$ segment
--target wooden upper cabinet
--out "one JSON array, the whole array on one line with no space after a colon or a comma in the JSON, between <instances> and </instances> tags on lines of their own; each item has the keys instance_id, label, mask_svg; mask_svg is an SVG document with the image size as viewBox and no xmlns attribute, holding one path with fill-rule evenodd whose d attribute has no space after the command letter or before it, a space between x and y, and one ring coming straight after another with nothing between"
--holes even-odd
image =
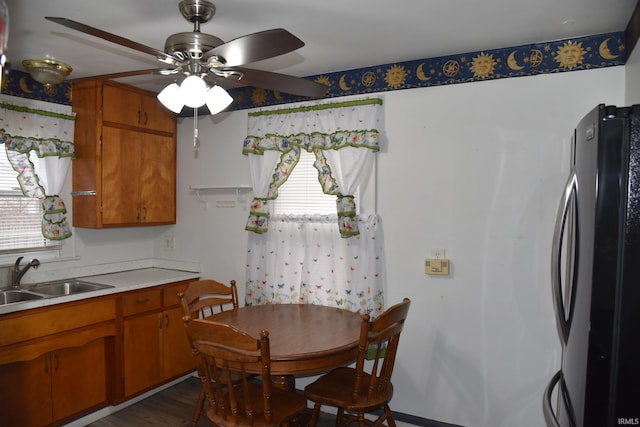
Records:
<instances>
[{"instance_id":1,"label":"wooden upper cabinet","mask_svg":"<svg viewBox=\"0 0 640 427\"><path fill-rule=\"evenodd\" d=\"M75 136L76 158L72 163L73 183L73 225L77 227L96 228L176 224L176 117L158 102L154 94L117 83L100 81L90 81L73 84L73 110L77 113Z\"/></svg>"},{"instance_id":2,"label":"wooden upper cabinet","mask_svg":"<svg viewBox=\"0 0 640 427\"><path fill-rule=\"evenodd\" d=\"M155 95L135 90L128 89L118 86L106 84L103 87L103 121L128 125L136 127L161 131L175 133L176 122L174 114L160 104Z\"/></svg>"}]
</instances>

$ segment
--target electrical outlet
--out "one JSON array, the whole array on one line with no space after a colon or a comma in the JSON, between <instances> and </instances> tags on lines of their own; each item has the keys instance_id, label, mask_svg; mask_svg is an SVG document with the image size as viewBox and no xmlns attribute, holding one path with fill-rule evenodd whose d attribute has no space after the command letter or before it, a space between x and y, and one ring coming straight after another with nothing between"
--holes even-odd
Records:
<instances>
[{"instance_id":1,"label":"electrical outlet","mask_svg":"<svg viewBox=\"0 0 640 427\"><path fill-rule=\"evenodd\" d=\"M173 236L165 236L164 239L164 244L165 242L164 249L166 251L173 251L175 244L175 237Z\"/></svg>"},{"instance_id":2,"label":"electrical outlet","mask_svg":"<svg viewBox=\"0 0 640 427\"><path fill-rule=\"evenodd\" d=\"M425 259L425 274L434 275L449 275L450 262L448 259Z\"/></svg>"}]
</instances>

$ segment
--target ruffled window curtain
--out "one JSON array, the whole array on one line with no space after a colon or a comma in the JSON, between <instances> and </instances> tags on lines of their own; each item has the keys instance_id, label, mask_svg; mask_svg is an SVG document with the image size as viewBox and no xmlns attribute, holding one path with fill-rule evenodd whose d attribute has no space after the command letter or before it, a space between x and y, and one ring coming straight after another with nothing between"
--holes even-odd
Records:
<instances>
[{"instance_id":1,"label":"ruffled window curtain","mask_svg":"<svg viewBox=\"0 0 640 427\"><path fill-rule=\"evenodd\" d=\"M17 179L24 195L41 200L42 212L42 232L44 237L51 240L62 240L70 237L72 233L66 217L67 210L63 201L59 196L72 159L75 158L74 143L74 131L75 115L38 109L6 103L0 103L0 143L4 144L8 160L17 174ZM39 159L37 171L29 157L29 153L34 153Z\"/></svg>"},{"instance_id":2,"label":"ruffled window curtain","mask_svg":"<svg viewBox=\"0 0 640 427\"><path fill-rule=\"evenodd\" d=\"M378 98L336 103L316 103L283 110L265 110L249 114L248 135L244 142L243 154L248 155L254 195L246 228L248 232L247 278L245 304L296 303L308 303L339 307L375 316L384 310L383 283L383 255L380 221L376 214L357 215L354 194L358 186L370 175L373 154L379 150L379 139L382 101ZM318 172L319 183L326 194L336 195L336 215L270 215L269 202L277 198L278 188L286 181L299 159L301 150L313 152L316 158L314 165Z\"/></svg>"},{"instance_id":3,"label":"ruffled window curtain","mask_svg":"<svg viewBox=\"0 0 640 427\"><path fill-rule=\"evenodd\" d=\"M359 235L354 196L355 189L370 172L373 154L379 150L379 130L382 99L366 99L357 101L310 105L282 110L266 110L249 114L248 135L244 141L243 152L249 159L254 195L246 230L262 234L268 230L269 201L277 198L277 190L286 181L299 159L301 150L313 152L316 158L315 165L324 193L337 196L337 209L339 232L344 237Z\"/></svg>"}]
</instances>

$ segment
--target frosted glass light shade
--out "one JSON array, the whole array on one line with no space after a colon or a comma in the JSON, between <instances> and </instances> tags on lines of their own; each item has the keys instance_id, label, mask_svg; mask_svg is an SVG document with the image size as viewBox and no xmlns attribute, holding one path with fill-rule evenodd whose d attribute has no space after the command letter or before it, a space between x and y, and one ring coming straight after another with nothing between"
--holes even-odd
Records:
<instances>
[{"instance_id":1,"label":"frosted glass light shade","mask_svg":"<svg viewBox=\"0 0 640 427\"><path fill-rule=\"evenodd\" d=\"M175 113L180 113L185 105L191 108L198 108L206 104L211 114L215 114L223 110L233 102L233 98L222 87L215 85L209 89L203 79L197 76L188 76L179 87L177 83L173 83L165 87L157 96L158 100L167 108Z\"/></svg>"},{"instance_id":2,"label":"frosted glass light shade","mask_svg":"<svg viewBox=\"0 0 640 427\"><path fill-rule=\"evenodd\" d=\"M180 113L184 105L180 91L180 87L176 83L172 83L163 89L157 96L158 100L167 108L175 113Z\"/></svg>"},{"instance_id":3,"label":"frosted glass light shade","mask_svg":"<svg viewBox=\"0 0 640 427\"><path fill-rule=\"evenodd\" d=\"M197 108L202 106L205 104L207 96L207 87L205 82L199 76L191 75L186 78L182 83L180 87L180 93L185 105L192 108Z\"/></svg>"},{"instance_id":4,"label":"frosted glass light shade","mask_svg":"<svg viewBox=\"0 0 640 427\"><path fill-rule=\"evenodd\" d=\"M229 95L227 91L221 87L216 85L209 89L207 93L206 100L206 104L209 111L212 115L216 114L223 110L233 102L233 98Z\"/></svg>"}]
</instances>

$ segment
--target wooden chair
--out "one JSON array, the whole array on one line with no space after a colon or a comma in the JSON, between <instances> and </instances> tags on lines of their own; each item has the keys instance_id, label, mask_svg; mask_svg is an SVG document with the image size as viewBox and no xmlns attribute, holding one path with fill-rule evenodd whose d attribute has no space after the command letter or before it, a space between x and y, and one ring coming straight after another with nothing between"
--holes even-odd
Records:
<instances>
[{"instance_id":1,"label":"wooden chair","mask_svg":"<svg viewBox=\"0 0 640 427\"><path fill-rule=\"evenodd\" d=\"M270 355L269 332L263 329L258 339L229 325L212 321L196 319L187 319L186 323L188 335L197 355L200 368L204 374L203 381L209 403L206 412L208 418L215 426L278 426L289 422L304 412L307 406L307 399L294 391L286 391L273 387L270 375L271 364ZM245 369L250 365L261 372L260 381L250 377ZM234 372L239 373L242 380L232 386L220 386L234 383L232 376Z\"/></svg>"},{"instance_id":2,"label":"wooden chair","mask_svg":"<svg viewBox=\"0 0 640 427\"><path fill-rule=\"evenodd\" d=\"M394 390L391 379L400 336L410 305L410 300L406 297L402 302L391 307L371 322L369 315L364 315L361 326L357 360L355 368L349 367L336 368L305 387L305 396L315 403L309 426L316 426L322 404L338 407L336 426L347 425L353 422L358 422L360 426L369 425L381 425L385 420L390 427L396 426L389 404ZM363 414L382 409L382 414L374 421L365 418ZM368 368L364 366L368 351L375 351L375 360L367 362Z\"/></svg>"},{"instance_id":3,"label":"wooden chair","mask_svg":"<svg viewBox=\"0 0 640 427\"><path fill-rule=\"evenodd\" d=\"M231 280L229 286L214 280L208 279L201 279L190 283L186 290L178 295L184 314L194 318L206 318L216 313L230 309L236 309L239 307L236 284L235 280Z\"/></svg>"},{"instance_id":4,"label":"wooden chair","mask_svg":"<svg viewBox=\"0 0 640 427\"><path fill-rule=\"evenodd\" d=\"M236 284L235 280L231 280L229 286L214 280L208 279L202 279L190 283L184 292L178 293L178 297L183 311L183 315L195 319L197 318L202 319L211 316L216 313L231 309L236 309L239 307ZM203 385L198 399L192 421L192 426L196 427L204 406L206 393ZM198 369L198 374L202 379L202 372Z\"/></svg>"}]
</instances>

